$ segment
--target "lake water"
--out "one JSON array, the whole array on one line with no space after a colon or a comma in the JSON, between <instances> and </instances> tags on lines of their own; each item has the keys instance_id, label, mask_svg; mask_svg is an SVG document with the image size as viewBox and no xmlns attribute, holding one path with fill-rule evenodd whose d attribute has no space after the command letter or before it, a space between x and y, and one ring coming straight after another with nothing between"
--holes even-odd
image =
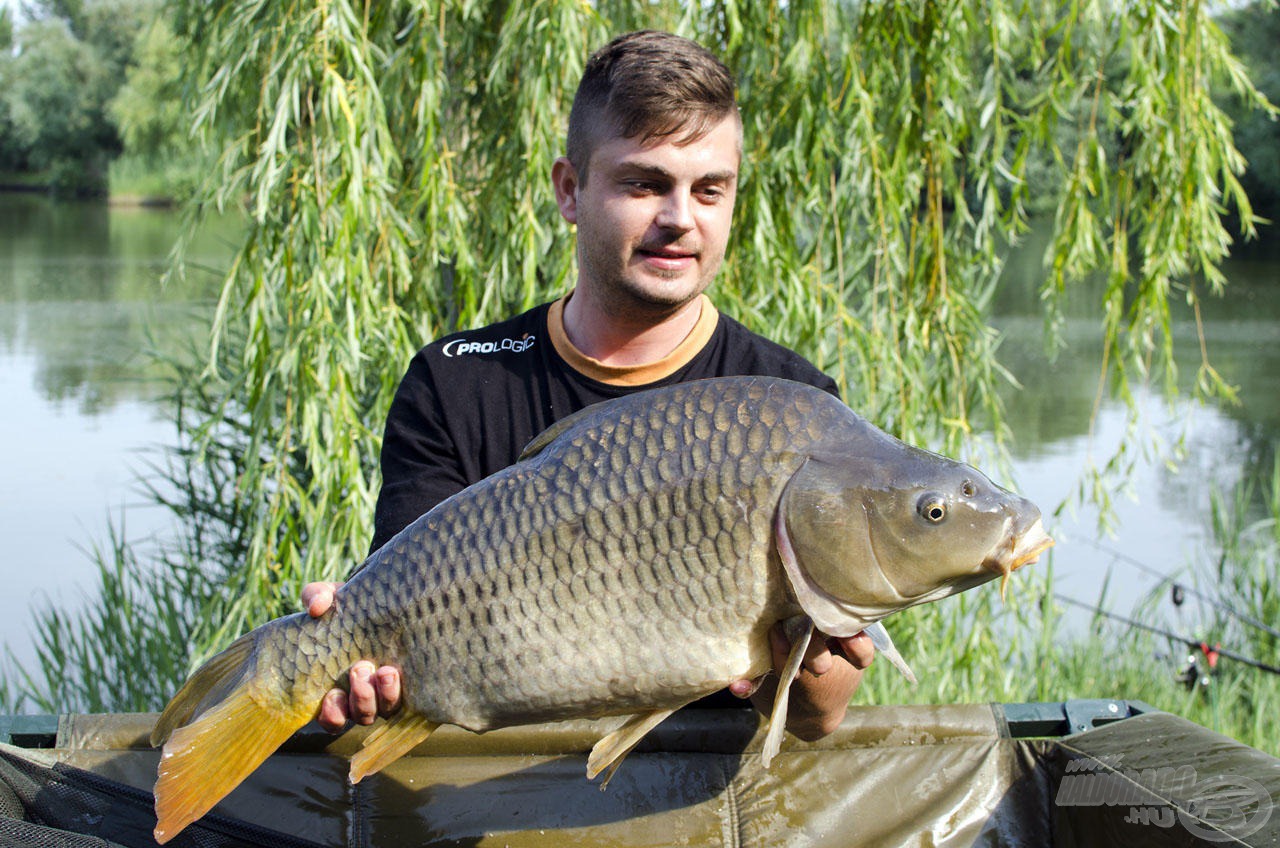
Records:
<instances>
[{"instance_id":1,"label":"lake water","mask_svg":"<svg viewBox=\"0 0 1280 848\"><path fill-rule=\"evenodd\" d=\"M109 517L125 516L130 540L166 532L168 515L149 505L134 481L156 445L173 442L174 430L145 350L153 327L160 346L199 342L216 292L217 274L193 270L184 286L162 290L158 282L180 223L175 212L52 202L42 197L0 194L0 431L0 637L25 664L35 658L29 637L32 605L51 602L70 608L83 604L96 585L96 568L84 548L107 542ZM1228 265L1229 297L1207 300L1202 313L1211 361L1240 391L1240 406L1198 406L1185 397L1171 404L1147 392L1138 396L1152 433L1170 444L1183 436L1187 450L1176 473L1155 455L1140 460L1115 498L1115 535L1100 538L1096 508L1067 509L1048 522L1059 543L1052 554L1057 591L1094 603L1110 570L1109 606L1123 613L1156 582L1115 554L1167 573L1195 566L1209 557L1208 503L1212 487L1230 487L1247 465L1270 467L1280 429L1280 241L1244 251ZM1031 243L1010 262L995 312L1005 336L1002 358L1024 388L1006 393L1007 417L1013 432L1013 476L1019 489L1044 507L1069 502L1090 456L1104 462L1127 436L1123 407L1108 401L1093 415L1101 359L1099 323L1084 302L1068 303L1064 334L1071 346L1052 362L1043 355L1043 329L1034 281L1040 278L1039 250ZM230 226L213 227L192 249L191 264L221 270L231 258ZM1192 314L1174 315L1183 383L1193 376L1200 350ZM1169 611L1173 627L1191 627Z\"/></svg>"},{"instance_id":2,"label":"lake water","mask_svg":"<svg viewBox=\"0 0 1280 848\"><path fill-rule=\"evenodd\" d=\"M148 504L136 484L137 474L145 472L155 446L174 442L174 426L161 400L157 370L144 352L150 344L173 345L198 341L217 290L216 276L193 269L185 285L162 289L160 281L180 225L174 211L55 202L37 195L0 194L0 394L4 405L0 431L0 637L25 664L34 657L29 637L32 605L51 602L74 609L96 588L96 567L86 548L107 543L109 515L118 523L123 514L129 539L167 531L167 513ZM192 263L224 268L234 249L216 226L192 248Z\"/></svg>"},{"instance_id":3,"label":"lake water","mask_svg":"<svg viewBox=\"0 0 1280 848\"><path fill-rule=\"evenodd\" d=\"M1216 559L1210 520L1210 500L1215 491L1229 494L1247 468L1270 472L1280 437L1280 239L1240 247L1224 269L1230 282L1224 298L1205 297L1201 310L1204 341L1211 363L1238 392L1238 405L1217 401L1200 406L1189 395L1202 355L1194 313L1181 300L1173 310L1172 321L1181 395L1171 402L1148 390L1137 394L1147 440L1159 441L1164 451L1137 450L1138 461L1113 490L1111 532L1100 532L1098 510L1073 498L1088 462L1105 463L1122 443L1141 445L1145 440L1128 432L1124 406L1107 400L1094 415L1102 358L1101 329L1096 307L1096 289L1068 304L1064 336L1070 346L1051 361L1044 353L1041 307L1031 286L1004 285L995 305L998 325L1005 333L1001 357L1024 388L1005 392L1008 421L1013 431L1014 474L1019 490L1043 506L1068 505L1051 521L1058 544L1052 552L1056 593L1096 605L1106 582L1106 609L1127 616L1138 601L1165 581L1150 573L1174 574L1192 586L1211 569ZM1166 595L1146 621L1200 639L1196 627L1203 611L1195 601L1180 609L1175 607ZM1006 266L1005 279L1041 279L1039 245L1029 245ZM1068 606L1068 620L1079 633L1091 614ZM1176 468L1165 461L1177 457Z\"/></svg>"}]
</instances>

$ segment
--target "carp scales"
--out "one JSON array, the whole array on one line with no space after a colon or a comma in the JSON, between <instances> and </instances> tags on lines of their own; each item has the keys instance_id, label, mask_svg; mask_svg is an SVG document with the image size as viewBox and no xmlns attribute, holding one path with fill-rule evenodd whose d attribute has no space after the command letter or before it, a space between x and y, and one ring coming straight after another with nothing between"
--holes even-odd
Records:
<instances>
[{"instance_id":1,"label":"carp scales","mask_svg":"<svg viewBox=\"0 0 1280 848\"><path fill-rule=\"evenodd\" d=\"M795 637L769 721L765 765L781 744L789 688L813 631L848 637L866 629L881 653L910 674L878 620L907 607L942 598L1010 573L1051 545L1036 507L964 464L905 444L871 425L828 392L775 378L731 377L685 383L631 395L584 409L555 424L531 443L517 463L437 505L386 544L337 592L333 608L319 619L300 612L270 622L244 635L194 673L161 714L150 741L164 746L155 789L158 841L164 842L212 808L293 733L315 717L322 697L358 658L401 667L403 708L371 733L350 764L353 783L401 757L443 723L474 731L567 718L629 716L619 729L597 742L588 759L588 777L612 770L650 728L678 709L739 679L759 677L772 669L768 630L782 620Z\"/></svg>"}]
</instances>

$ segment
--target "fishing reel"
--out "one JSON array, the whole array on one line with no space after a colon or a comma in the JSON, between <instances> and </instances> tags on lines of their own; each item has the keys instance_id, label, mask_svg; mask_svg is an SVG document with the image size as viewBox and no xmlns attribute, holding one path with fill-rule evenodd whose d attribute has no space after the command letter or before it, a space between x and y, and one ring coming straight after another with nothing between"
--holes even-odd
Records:
<instances>
[{"instance_id":1,"label":"fishing reel","mask_svg":"<svg viewBox=\"0 0 1280 848\"><path fill-rule=\"evenodd\" d=\"M1219 645L1210 646L1207 642L1201 642L1198 647L1199 652L1187 653L1184 668L1173 677L1189 691L1197 689L1204 690L1211 684L1213 676L1217 673L1217 664L1219 657Z\"/></svg>"}]
</instances>

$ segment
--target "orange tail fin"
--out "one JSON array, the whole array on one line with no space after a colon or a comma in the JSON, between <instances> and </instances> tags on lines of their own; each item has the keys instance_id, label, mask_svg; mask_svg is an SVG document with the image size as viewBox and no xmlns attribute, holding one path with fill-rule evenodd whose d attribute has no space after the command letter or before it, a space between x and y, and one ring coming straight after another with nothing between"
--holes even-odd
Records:
<instances>
[{"instance_id":1,"label":"orange tail fin","mask_svg":"<svg viewBox=\"0 0 1280 848\"><path fill-rule=\"evenodd\" d=\"M228 794L313 716L324 688L317 682L314 698L287 685L273 669L260 675L257 669L258 640L271 638L276 628L289 626L283 619L245 635L194 673L162 713L151 736L152 745L164 744L154 793L157 824L153 835L162 844L203 815Z\"/></svg>"},{"instance_id":2,"label":"orange tail fin","mask_svg":"<svg viewBox=\"0 0 1280 848\"><path fill-rule=\"evenodd\" d=\"M311 719L315 711L314 703L288 714L277 708L262 708L245 688L240 688L192 724L176 729L165 744L155 788L155 808L158 820L153 834L158 843L165 843L188 825L201 817L235 788L296 731Z\"/></svg>"}]
</instances>

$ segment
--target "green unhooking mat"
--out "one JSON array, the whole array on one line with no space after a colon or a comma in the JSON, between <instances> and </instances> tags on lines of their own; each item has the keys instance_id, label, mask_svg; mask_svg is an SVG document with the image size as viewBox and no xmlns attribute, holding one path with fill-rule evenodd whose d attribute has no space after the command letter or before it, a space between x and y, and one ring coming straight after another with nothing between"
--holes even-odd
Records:
<instances>
[{"instance_id":1,"label":"green unhooking mat","mask_svg":"<svg viewBox=\"0 0 1280 848\"><path fill-rule=\"evenodd\" d=\"M749 710L685 710L663 723L629 756L605 791L584 779L585 754L609 723L584 721L506 729L479 736L446 727L412 753L354 787L346 780L347 760L366 731L358 729L335 739L312 727L299 733L210 814L178 835L171 846L602 846L1099 846L1280 845L1280 760L1172 715L1152 711L1072 735L1070 705L974 705L853 708L839 731L814 744L789 738L769 770L761 768L759 718ZM0 846L152 846L151 790L159 754L146 743L155 715L67 715L45 734L9 732L17 720L1 718L0 749Z\"/></svg>"}]
</instances>

